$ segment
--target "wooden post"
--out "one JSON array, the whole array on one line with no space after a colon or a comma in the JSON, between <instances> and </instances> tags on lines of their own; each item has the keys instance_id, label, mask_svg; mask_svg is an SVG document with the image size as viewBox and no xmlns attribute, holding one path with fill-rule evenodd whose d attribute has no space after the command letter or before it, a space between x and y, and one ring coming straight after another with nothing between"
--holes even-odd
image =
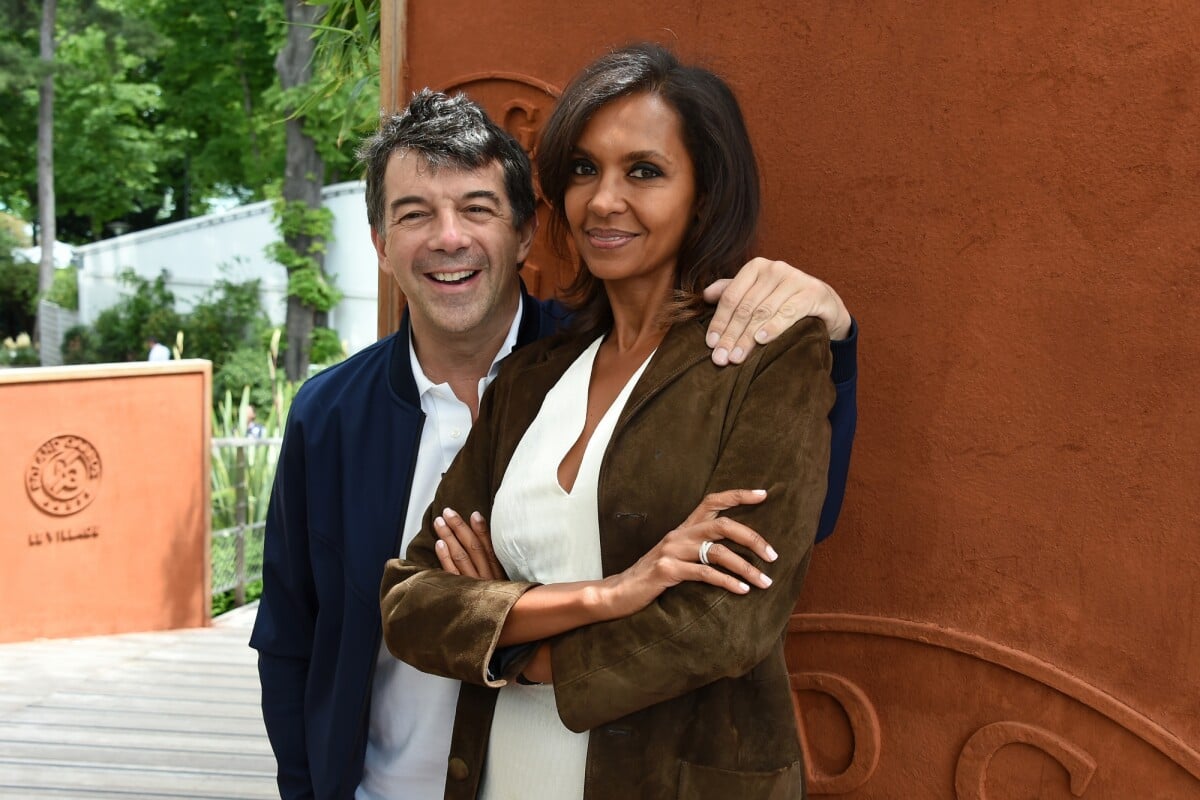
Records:
<instances>
[{"instance_id":1,"label":"wooden post","mask_svg":"<svg viewBox=\"0 0 1200 800\"><path fill-rule=\"evenodd\" d=\"M409 92L408 88L407 41L406 37L407 15L406 0L383 0L380 9L380 105L383 113L394 113L406 104ZM377 334L381 338L395 331L399 326L404 299L397 285L390 275L380 272L378 278Z\"/></svg>"},{"instance_id":2,"label":"wooden post","mask_svg":"<svg viewBox=\"0 0 1200 800\"><path fill-rule=\"evenodd\" d=\"M248 514L246 468L247 460L245 443L236 446L235 465L235 524L236 528L235 541L235 607L240 607L245 604L246 598L245 538L247 530Z\"/></svg>"}]
</instances>

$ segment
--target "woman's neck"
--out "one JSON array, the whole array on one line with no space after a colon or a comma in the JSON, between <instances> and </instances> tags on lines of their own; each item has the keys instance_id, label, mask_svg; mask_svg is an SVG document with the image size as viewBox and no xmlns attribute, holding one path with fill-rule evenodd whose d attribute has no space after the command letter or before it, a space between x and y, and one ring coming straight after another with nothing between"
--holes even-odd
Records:
<instances>
[{"instance_id":1,"label":"woman's neck","mask_svg":"<svg viewBox=\"0 0 1200 800\"><path fill-rule=\"evenodd\" d=\"M664 311L672 295L672 285L659 281L652 283L629 281L605 281L605 287L613 317L613 325L607 343L619 352L648 352L657 347L664 337L669 326L664 321Z\"/></svg>"}]
</instances>

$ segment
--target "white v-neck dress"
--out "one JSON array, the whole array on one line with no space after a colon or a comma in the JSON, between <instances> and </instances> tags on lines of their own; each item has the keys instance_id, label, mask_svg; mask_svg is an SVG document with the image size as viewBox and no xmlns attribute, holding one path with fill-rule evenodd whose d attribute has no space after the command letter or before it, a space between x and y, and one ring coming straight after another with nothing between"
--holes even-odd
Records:
<instances>
[{"instance_id":1,"label":"white v-neck dress","mask_svg":"<svg viewBox=\"0 0 1200 800\"><path fill-rule=\"evenodd\" d=\"M558 468L585 426L588 392L593 364L602 339L598 339L585 350L549 392L539 412L515 450L494 500L491 523L495 553L511 579L549 584L603 578L598 526L597 483L601 461L620 413L650 358L638 368L601 419L587 444L573 489L567 493L558 482ZM553 686L524 686L512 683L499 690L480 793L481 800L579 800L583 794L588 735L568 731L557 714Z\"/></svg>"}]
</instances>

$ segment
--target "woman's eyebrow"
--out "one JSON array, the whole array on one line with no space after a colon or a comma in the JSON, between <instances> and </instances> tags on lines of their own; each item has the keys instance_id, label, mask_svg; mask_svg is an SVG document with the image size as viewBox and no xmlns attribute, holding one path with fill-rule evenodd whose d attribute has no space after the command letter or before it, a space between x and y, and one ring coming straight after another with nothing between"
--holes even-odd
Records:
<instances>
[{"instance_id":1,"label":"woman's eyebrow","mask_svg":"<svg viewBox=\"0 0 1200 800\"><path fill-rule=\"evenodd\" d=\"M625 160L629 162L647 160L668 162L672 161L664 153L651 149L645 150L635 151L626 155Z\"/></svg>"},{"instance_id":2,"label":"woman's eyebrow","mask_svg":"<svg viewBox=\"0 0 1200 800\"><path fill-rule=\"evenodd\" d=\"M622 156L622 162L629 163L645 160L660 161L668 164L672 163L672 159L660 151L652 149L646 149L631 152ZM582 157L592 160L596 159L589 151L581 147L577 146L572 149L571 154L572 157Z\"/></svg>"}]
</instances>

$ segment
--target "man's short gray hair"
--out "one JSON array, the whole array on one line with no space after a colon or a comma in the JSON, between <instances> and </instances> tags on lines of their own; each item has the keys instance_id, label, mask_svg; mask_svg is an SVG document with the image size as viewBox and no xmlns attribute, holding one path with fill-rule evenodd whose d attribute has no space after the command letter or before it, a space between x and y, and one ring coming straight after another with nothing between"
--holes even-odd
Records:
<instances>
[{"instance_id":1,"label":"man's short gray hair","mask_svg":"<svg viewBox=\"0 0 1200 800\"><path fill-rule=\"evenodd\" d=\"M529 158L513 137L492 121L478 104L461 94L452 97L426 88L415 94L405 110L398 114L383 116L377 131L362 142L357 151L357 157L364 166L366 186L366 200L369 223L378 234L384 235L386 208L385 174L392 153L412 151L421 154L431 167L465 170L475 170L497 161L502 167L506 192L513 212L514 226L519 228L534 215L535 199Z\"/></svg>"}]
</instances>

